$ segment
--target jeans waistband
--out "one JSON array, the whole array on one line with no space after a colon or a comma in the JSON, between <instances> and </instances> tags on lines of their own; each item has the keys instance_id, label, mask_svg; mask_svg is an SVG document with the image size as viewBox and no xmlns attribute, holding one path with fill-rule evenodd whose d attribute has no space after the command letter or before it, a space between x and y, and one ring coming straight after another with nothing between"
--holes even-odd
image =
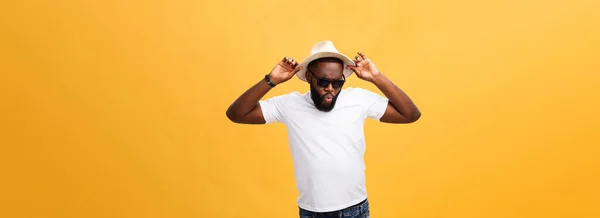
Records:
<instances>
[{"instance_id":1,"label":"jeans waistband","mask_svg":"<svg viewBox=\"0 0 600 218\"><path fill-rule=\"evenodd\" d=\"M304 211L313 214L319 214L326 217L338 217L339 214L349 214L356 213L356 211L363 212L364 212L369 209L368 208L368 199L366 199L356 204L340 210L325 212L313 212L305 210L301 208L300 207L301 211Z\"/></svg>"}]
</instances>

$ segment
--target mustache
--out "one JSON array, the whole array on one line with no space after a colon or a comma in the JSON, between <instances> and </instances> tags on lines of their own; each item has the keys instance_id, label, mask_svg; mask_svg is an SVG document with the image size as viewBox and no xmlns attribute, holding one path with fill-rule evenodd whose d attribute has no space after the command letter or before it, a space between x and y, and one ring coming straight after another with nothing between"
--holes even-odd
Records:
<instances>
[{"instance_id":1,"label":"mustache","mask_svg":"<svg viewBox=\"0 0 600 218\"><path fill-rule=\"evenodd\" d=\"M324 94L320 97L323 98L328 95L332 95L330 96L332 97L336 96L332 93L328 93Z\"/></svg>"}]
</instances>

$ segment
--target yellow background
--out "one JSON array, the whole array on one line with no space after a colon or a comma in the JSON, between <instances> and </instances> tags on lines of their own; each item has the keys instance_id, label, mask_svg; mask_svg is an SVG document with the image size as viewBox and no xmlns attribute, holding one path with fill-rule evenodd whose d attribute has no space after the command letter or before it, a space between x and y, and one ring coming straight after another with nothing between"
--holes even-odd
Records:
<instances>
[{"instance_id":1,"label":"yellow background","mask_svg":"<svg viewBox=\"0 0 600 218\"><path fill-rule=\"evenodd\" d=\"M383 72L411 96L424 114L416 124L392 125L370 121L366 124L367 150L367 180L372 217L435 218L600 217L599 103L600 97L600 0L550 1L537 0L481 1L281 1L4 1L0 7L0 100L1 104L0 159L0 217L182 217L297 217L295 187L285 125L236 125L228 121L224 112L232 101L263 77L285 54L302 61L317 40L332 40L340 51L352 56L358 51L366 52ZM306 92L309 87L295 78L268 93L266 98L294 91ZM374 86L351 76L349 84L379 92Z\"/></svg>"}]
</instances>

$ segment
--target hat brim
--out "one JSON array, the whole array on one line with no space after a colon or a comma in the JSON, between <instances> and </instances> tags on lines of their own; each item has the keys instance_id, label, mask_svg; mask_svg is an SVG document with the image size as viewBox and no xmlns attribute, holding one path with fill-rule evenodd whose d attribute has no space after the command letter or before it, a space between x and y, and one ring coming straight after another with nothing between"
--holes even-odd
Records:
<instances>
[{"instance_id":1,"label":"hat brim","mask_svg":"<svg viewBox=\"0 0 600 218\"><path fill-rule=\"evenodd\" d=\"M331 57L340 59L343 63L343 73L346 78L352 75L353 71L352 70L347 68L348 65L354 66L355 64L353 60L342 54L333 52L321 52L312 55L308 57L298 65L303 67L303 69L297 72L296 75L299 79L303 81L308 82L306 78L306 71L309 63L312 61L320 58Z\"/></svg>"}]
</instances>

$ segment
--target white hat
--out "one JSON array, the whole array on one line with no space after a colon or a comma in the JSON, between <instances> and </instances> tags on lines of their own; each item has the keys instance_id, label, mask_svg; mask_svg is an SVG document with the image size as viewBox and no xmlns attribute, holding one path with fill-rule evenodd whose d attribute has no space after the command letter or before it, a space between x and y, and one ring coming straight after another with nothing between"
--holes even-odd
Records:
<instances>
[{"instance_id":1,"label":"white hat","mask_svg":"<svg viewBox=\"0 0 600 218\"><path fill-rule=\"evenodd\" d=\"M332 42L327 40L321 41L316 43L313 47L309 56L298 65L303 67L303 69L297 72L296 75L300 80L307 82L306 77L306 71L309 63L314 60L321 58L328 57L332 57L337 58L343 61L343 73L345 77L348 77L354 72L350 69L346 68L347 65L355 65L354 61L349 58L341 53L337 51Z\"/></svg>"}]
</instances>

